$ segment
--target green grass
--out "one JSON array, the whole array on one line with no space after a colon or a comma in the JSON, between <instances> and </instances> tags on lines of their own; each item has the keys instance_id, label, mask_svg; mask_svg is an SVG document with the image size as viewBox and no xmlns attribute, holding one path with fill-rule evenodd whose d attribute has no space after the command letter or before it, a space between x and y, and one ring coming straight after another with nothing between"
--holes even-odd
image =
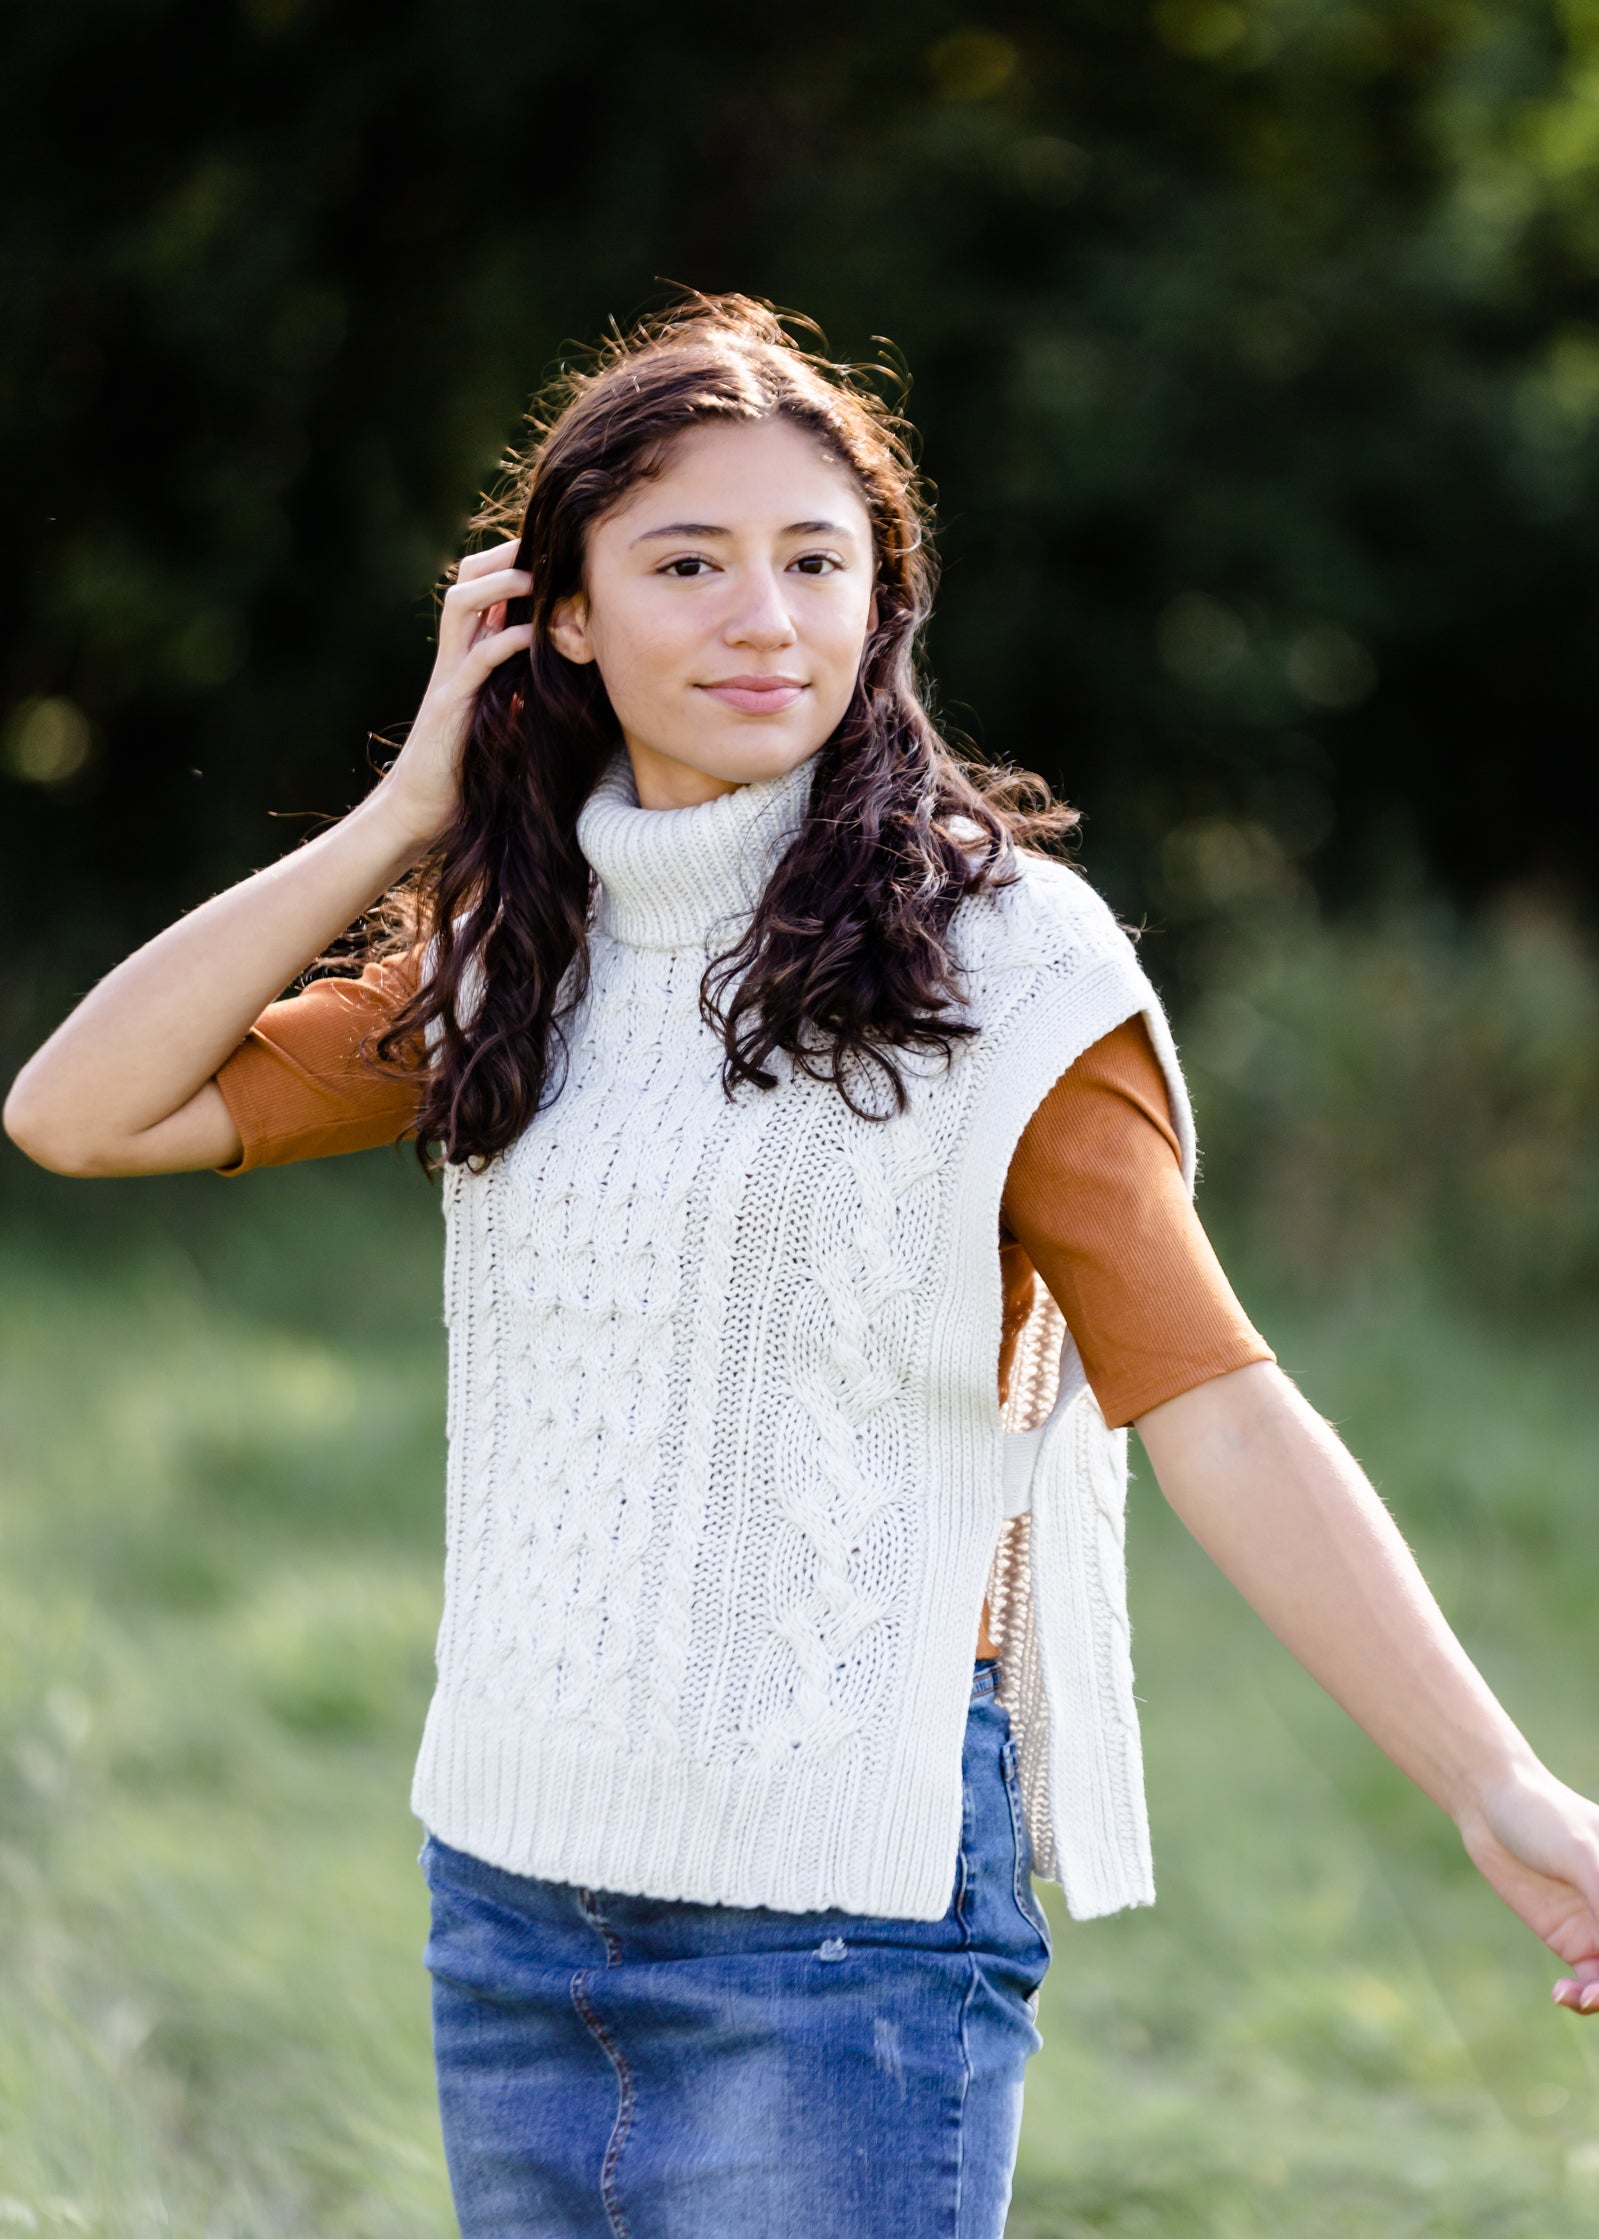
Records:
<instances>
[{"instance_id":1,"label":"green grass","mask_svg":"<svg viewBox=\"0 0 1599 2239\"><path fill-rule=\"evenodd\" d=\"M1474 1875L1449 1824L1405 1783L1278 1647L1166 1511L1145 1465L1134 1489L1129 1558L1160 1902L1151 1910L1060 1930L1041 2023L1047 2044L1033 2067L1014 2230L1043 2239L1115 2234L1117 2239L1408 2239L1412 2233L1553 2239L1599 2226L1599 2038L1546 2002L1557 1966ZM1593 1720L1599 1652L1591 1620L1591 1327L1542 1340L1472 1324L1419 1294L1297 1308L1249 1296L1286 1364L1372 1469L1466 1645L1552 1766L1575 1785L1599 1794L1599 1738Z\"/></svg>"},{"instance_id":2,"label":"green grass","mask_svg":"<svg viewBox=\"0 0 1599 2239\"><path fill-rule=\"evenodd\" d=\"M442 1370L436 1202L406 1171L378 1158L226 1184L18 1185L13 1193L0 1314L0 2231L411 2239L453 2232L432 2097L418 1840L405 1795L428 1688L441 1565ZM1315 1692L1175 1525L1144 1472L1133 1499L1134 1617L1161 1900L1154 1910L1059 1931L1033 2073L1013 2229L1029 2239L1364 2239L1450 2234L1559 2239L1599 2223L1599 2037L1546 2003L1554 1966L1472 1875L1449 1828ZM1542 1335L1493 1326L1419 1292L1305 1303L1245 1287L1278 1350L1376 1474L1471 1649L1562 1776L1599 1790L1589 1501L1592 1323Z\"/></svg>"}]
</instances>

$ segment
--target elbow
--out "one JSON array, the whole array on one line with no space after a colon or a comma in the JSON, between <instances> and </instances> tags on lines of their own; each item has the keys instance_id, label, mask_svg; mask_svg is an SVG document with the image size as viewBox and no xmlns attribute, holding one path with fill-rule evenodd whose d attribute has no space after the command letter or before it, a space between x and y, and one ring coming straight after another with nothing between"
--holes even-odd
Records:
<instances>
[{"instance_id":1,"label":"elbow","mask_svg":"<svg viewBox=\"0 0 1599 2239\"><path fill-rule=\"evenodd\" d=\"M34 1163L51 1172L73 1178L90 1178L114 1171L105 1149L61 1121L31 1076L31 1068L26 1066L13 1084L0 1111L0 1123L11 1142Z\"/></svg>"},{"instance_id":2,"label":"elbow","mask_svg":"<svg viewBox=\"0 0 1599 2239\"><path fill-rule=\"evenodd\" d=\"M37 1097L31 1090L28 1069L24 1068L14 1082L0 1110L0 1123L8 1139L30 1159L39 1164L49 1164L46 1143L47 1131Z\"/></svg>"}]
</instances>

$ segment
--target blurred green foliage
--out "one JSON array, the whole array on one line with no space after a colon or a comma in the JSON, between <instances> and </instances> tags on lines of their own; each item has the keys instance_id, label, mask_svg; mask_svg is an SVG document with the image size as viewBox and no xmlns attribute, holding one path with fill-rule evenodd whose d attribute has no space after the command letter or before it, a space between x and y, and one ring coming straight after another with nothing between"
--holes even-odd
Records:
<instances>
[{"instance_id":1,"label":"blurred green foliage","mask_svg":"<svg viewBox=\"0 0 1599 2239\"><path fill-rule=\"evenodd\" d=\"M1587 884L1596 793L1589 739L1599 451L1599 14L1576 0L1017 1L971 15L946 0L754 13L712 0L689 17L626 0L533 15L457 0L401 0L367 15L314 0L86 0L72 9L12 11L4 35L0 456L13 497L4 593L4 885L12 914L7 1039L30 1035L47 981L80 981L182 903L267 857L363 786L366 735L407 718L428 664L431 586L537 378L567 347L658 294L660 277L765 293L814 313L849 355L887 333L910 361L950 566L933 650L951 712L989 750L1039 767L1089 809L1090 868L1128 911L1145 907L1164 835L1193 818L1246 815L1288 839L1323 892L1347 900L1415 854L1467 899L1539 869Z\"/></svg>"},{"instance_id":2,"label":"blurred green foliage","mask_svg":"<svg viewBox=\"0 0 1599 2239\"><path fill-rule=\"evenodd\" d=\"M1231 1251L1309 1293L1434 1282L1538 1326L1599 1295L1599 955L1590 936L1536 889L1507 889L1492 907L1466 919L1427 890L1389 895L1380 906L1333 925L1317 912L1297 874L1260 828L1203 818L1169 835L1163 859L1168 894L1204 914L1147 944L1151 963L1177 965L1171 986L1211 1189L1205 1200Z\"/></svg>"}]
</instances>

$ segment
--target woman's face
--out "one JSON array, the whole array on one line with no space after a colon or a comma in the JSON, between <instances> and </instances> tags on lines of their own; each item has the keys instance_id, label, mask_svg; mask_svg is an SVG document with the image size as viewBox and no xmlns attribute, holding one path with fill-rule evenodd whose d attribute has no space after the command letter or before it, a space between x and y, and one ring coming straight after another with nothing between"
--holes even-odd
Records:
<instances>
[{"instance_id":1,"label":"woman's face","mask_svg":"<svg viewBox=\"0 0 1599 2239\"><path fill-rule=\"evenodd\" d=\"M875 563L869 515L854 474L809 432L784 418L754 423L713 423L678 440L659 475L641 482L589 534L583 591L557 604L549 625L556 648L574 663L596 662L631 758L641 804L648 807L688 806L795 767L820 747L847 711L874 616Z\"/></svg>"}]
</instances>

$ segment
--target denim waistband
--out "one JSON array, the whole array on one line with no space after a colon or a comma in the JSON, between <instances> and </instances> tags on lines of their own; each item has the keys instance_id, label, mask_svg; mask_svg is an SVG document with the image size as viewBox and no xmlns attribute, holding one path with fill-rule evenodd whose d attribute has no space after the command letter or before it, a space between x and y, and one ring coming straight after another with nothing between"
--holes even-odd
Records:
<instances>
[{"instance_id":1,"label":"denim waistband","mask_svg":"<svg viewBox=\"0 0 1599 2239\"><path fill-rule=\"evenodd\" d=\"M999 1682L999 1664L997 1658L978 1659L975 1664L970 1701L975 1702L996 1694Z\"/></svg>"}]
</instances>

